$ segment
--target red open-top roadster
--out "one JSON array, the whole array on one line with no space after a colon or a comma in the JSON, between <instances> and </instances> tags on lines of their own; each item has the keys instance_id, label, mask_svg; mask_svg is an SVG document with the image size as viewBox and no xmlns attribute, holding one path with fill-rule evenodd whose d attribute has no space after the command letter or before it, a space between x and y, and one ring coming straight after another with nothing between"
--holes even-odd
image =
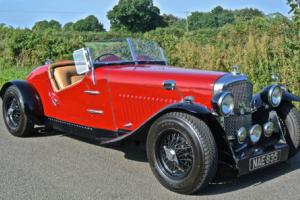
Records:
<instances>
[{"instance_id":1,"label":"red open-top roadster","mask_svg":"<svg viewBox=\"0 0 300 200\"><path fill-rule=\"evenodd\" d=\"M44 125L49 128L60 131L99 139L102 144L113 143L131 136L141 136L145 140L148 159L153 172L157 178L165 187L176 192L188 194L196 192L206 186L215 176L219 163L225 164L242 175L288 159L298 152L300 140L300 115L291 102L300 100L281 85L273 84L263 89L261 93L253 95L253 86L246 76L236 71L229 73L185 69L168 66L163 50L154 42L127 39L105 42L87 43L85 48L73 52L74 61L66 61L53 64L48 64L37 68L29 75L25 81L10 81L3 86L0 94L3 100L3 118L9 132L16 136L22 137L30 135L36 125Z\"/></svg>"}]
</instances>

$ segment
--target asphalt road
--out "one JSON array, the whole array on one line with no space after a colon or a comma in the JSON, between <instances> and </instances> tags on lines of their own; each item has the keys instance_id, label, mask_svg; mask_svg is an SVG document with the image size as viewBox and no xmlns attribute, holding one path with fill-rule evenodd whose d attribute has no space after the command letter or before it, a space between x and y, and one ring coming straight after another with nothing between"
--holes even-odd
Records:
<instances>
[{"instance_id":1,"label":"asphalt road","mask_svg":"<svg viewBox=\"0 0 300 200\"><path fill-rule=\"evenodd\" d=\"M289 161L227 183L212 184L204 191L200 194L192 196L180 195L169 191L162 187L155 179L149 167L143 151L131 144L125 146L105 148L84 140L68 136L58 133L42 133L37 136L28 138L17 138L12 136L7 132L2 119L2 111L1 110L0 125L0 199L40 200L45 199L126 199L219 199L227 200L238 199L261 199L265 200L288 199L295 199L300 200L300 154Z\"/></svg>"}]
</instances>

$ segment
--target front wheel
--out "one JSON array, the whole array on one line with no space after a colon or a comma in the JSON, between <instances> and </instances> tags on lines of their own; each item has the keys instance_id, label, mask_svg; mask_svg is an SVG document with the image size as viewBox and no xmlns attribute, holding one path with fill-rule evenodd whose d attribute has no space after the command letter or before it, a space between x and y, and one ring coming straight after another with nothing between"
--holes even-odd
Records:
<instances>
[{"instance_id":1,"label":"front wheel","mask_svg":"<svg viewBox=\"0 0 300 200\"><path fill-rule=\"evenodd\" d=\"M5 124L9 132L13 135L19 137L23 137L27 136L31 134L34 126L29 120L28 117L25 112L23 98L20 91L19 90L16 86L12 85L13 86L8 87L4 94L2 107L3 117Z\"/></svg>"},{"instance_id":2,"label":"front wheel","mask_svg":"<svg viewBox=\"0 0 300 200\"><path fill-rule=\"evenodd\" d=\"M300 114L299 112L292 103L288 102L284 102L278 109L277 111L279 116L282 120L286 131L286 140L290 147L289 158L293 157L299 151L300 147Z\"/></svg>"},{"instance_id":3,"label":"front wheel","mask_svg":"<svg viewBox=\"0 0 300 200\"><path fill-rule=\"evenodd\" d=\"M218 159L217 147L213 136L207 125L199 119L189 114L177 112L172 112L160 117L152 126L149 131L147 139L147 155L152 170L159 182L167 188L175 192L186 194L191 194L197 192L205 187L214 177L216 172Z\"/></svg>"}]
</instances>

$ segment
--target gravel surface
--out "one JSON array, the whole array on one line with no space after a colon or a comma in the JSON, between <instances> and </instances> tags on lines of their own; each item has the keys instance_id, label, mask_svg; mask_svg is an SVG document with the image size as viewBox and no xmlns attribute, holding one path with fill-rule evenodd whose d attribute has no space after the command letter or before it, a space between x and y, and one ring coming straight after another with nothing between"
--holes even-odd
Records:
<instances>
[{"instance_id":1,"label":"gravel surface","mask_svg":"<svg viewBox=\"0 0 300 200\"><path fill-rule=\"evenodd\" d=\"M147 162L145 153L133 145L129 144L118 147L102 147L91 142L57 133L42 133L34 137L26 138L17 138L10 135L7 131L3 122L2 115L1 109L0 126L0 199L40 200L45 199L126 199L217 199L229 200L236 199L261 199L265 200L286 199L291 199L300 200L300 154L286 162L224 184L213 184L200 194L192 196L180 195L169 191L164 188L157 182L150 169Z\"/></svg>"}]
</instances>

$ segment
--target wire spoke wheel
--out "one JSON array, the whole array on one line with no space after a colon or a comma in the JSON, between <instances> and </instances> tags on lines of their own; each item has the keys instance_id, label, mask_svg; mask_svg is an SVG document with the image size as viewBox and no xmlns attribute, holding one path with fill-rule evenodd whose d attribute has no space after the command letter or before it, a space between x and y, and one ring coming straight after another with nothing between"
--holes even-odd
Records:
<instances>
[{"instance_id":1,"label":"wire spoke wheel","mask_svg":"<svg viewBox=\"0 0 300 200\"><path fill-rule=\"evenodd\" d=\"M193 151L190 142L183 134L178 131L174 130L166 130L162 135L158 143L156 152L160 163L162 167L167 174L173 178L183 178L187 176L191 170L193 165L194 157Z\"/></svg>"},{"instance_id":2,"label":"wire spoke wheel","mask_svg":"<svg viewBox=\"0 0 300 200\"><path fill-rule=\"evenodd\" d=\"M19 127L21 119L21 109L20 104L16 97L14 96L10 96L6 101L5 110L6 114L5 118L7 123L10 127L12 129L16 129Z\"/></svg>"}]
</instances>

